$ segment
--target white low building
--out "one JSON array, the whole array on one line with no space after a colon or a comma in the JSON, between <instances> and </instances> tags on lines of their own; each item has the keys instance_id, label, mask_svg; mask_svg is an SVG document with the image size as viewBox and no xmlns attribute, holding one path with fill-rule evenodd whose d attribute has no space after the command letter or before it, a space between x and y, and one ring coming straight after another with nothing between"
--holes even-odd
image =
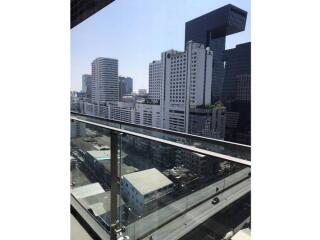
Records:
<instances>
[{"instance_id":1,"label":"white low building","mask_svg":"<svg viewBox=\"0 0 320 240\"><path fill-rule=\"evenodd\" d=\"M100 117L108 119L120 121L130 123L155 127L161 127L160 109L160 105L154 104L148 104L136 103L136 104L129 102L119 102L113 101L115 102L107 102L96 104L98 103L82 102L83 106L82 113L88 115Z\"/></svg>"},{"instance_id":2,"label":"white low building","mask_svg":"<svg viewBox=\"0 0 320 240\"><path fill-rule=\"evenodd\" d=\"M145 212L146 206L149 210L154 205L156 205L157 200L161 199L173 190L173 182L155 168L137 172L124 175L121 177L120 186L120 191L123 198L127 203L128 206L137 214L141 215Z\"/></svg>"}]
</instances>

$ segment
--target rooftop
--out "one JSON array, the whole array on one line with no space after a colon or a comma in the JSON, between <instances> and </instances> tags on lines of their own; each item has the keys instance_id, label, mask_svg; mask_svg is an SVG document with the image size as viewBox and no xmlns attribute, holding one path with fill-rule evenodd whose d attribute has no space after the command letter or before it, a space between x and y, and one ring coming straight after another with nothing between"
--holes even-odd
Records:
<instances>
[{"instance_id":1,"label":"rooftop","mask_svg":"<svg viewBox=\"0 0 320 240\"><path fill-rule=\"evenodd\" d=\"M104 150L110 150L110 147L107 145L103 145L101 146L97 145L92 146L97 150L101 151Z\"/></svg>"},{"instance_id":2,"label":"rooftop","mask_svg":"<svg viewBox=\"0 0 320 240\"><path fill-rule=\"evenodd\" d=\"M251 230L248 228L244 229L243 229L236 233L231 239L232 240L250 240L251 238Z\"/></svg>"},{"instance_id":3,"label":"rooftop","mask_svg":"<svg viewBox=\"0 0 320 240\"><path fill-rule=\"evenodd\" d=\"M155 168L128 174L121 176L124 178L132 184L140 193L144 195L151 192L169 185L173 183L168 178Z\"/></svg>"},{"instance_id":4,"label":"rooftop","mask_svg":"<svg viewBox=\"0 0 320 240\"><path fill-rule=\"evenodd\" d=\"M109 172L111 172L111 154L110 150L103 150L97 151L99 150L95 150L91 151L87 151L87 153L95 159L101 164L103 165L105 169ZM121 171L121 174L127 174L138 171L138 169L133 166L129 166L126 164L120 161L118 161L118 172L119 176ZM122 156L123 158L127 155L124 153L122 153ZM118 158L119 159L120 159L119 155Z\"/></svg>"},{"instance_id":5,"label":"rooftop","mask_svg":"<svg viewBox=\"0 0 320 240\"><path fill-rule=\"evenodd\" d=\"M88 209L90 208L96 216L100 216L100 215L108 213L110 211L111 201L111 192L109 191L105 191L107 192L104 192L86 197L79 200L83 206L84 206ZM117 195L118 203L119 204L123 205L123 203L122 199L120 199L119 195Z\"/></svg>"},{"instance_id":6,"label":"rooftop","mask_svg":"<svg viewBox=\"0 0 320 240\"><path fill-rule=\"evenodd\" d=\"M80 199L84 198L104 192L104 190L100 184L98 183L91 183L93 184L89 184L79 187L78 187L71 189L71 193L73 194L75 198Z\"/></svg>"},{"instance_id":7,"label":"rooftop","mask_svg":"<svg viewBox=\"0 0 320 240\"><path fill-rule=\"evenodd\" d=\"M94 151L88 151L87 153L97 160L99 161L102 160L110 160L111 156L110 154L110 150L100 150L102 151L96 150L92 150Z\"/></svg>"}]
</instances>

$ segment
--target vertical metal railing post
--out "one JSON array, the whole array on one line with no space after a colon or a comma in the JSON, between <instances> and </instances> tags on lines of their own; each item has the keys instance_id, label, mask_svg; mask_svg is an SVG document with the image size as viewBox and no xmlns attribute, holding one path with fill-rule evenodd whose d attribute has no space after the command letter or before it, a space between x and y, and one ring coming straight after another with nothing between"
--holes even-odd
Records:
<instances>
[{"instance_id":1,"label":"vertical metal railing post","mask_svg":"<svg viewBox=\"0 0 320 240\"><path fill-rule=\"evenodd\" d=\"M111 240L116 240L117 238L117 231L116 233L117 225L117 217L118 219L117 212L117 199L118 189L117 185L118 165L118 133L114 131L111 131L111 208L110 237Z\"/></svg>"}]
</instances>

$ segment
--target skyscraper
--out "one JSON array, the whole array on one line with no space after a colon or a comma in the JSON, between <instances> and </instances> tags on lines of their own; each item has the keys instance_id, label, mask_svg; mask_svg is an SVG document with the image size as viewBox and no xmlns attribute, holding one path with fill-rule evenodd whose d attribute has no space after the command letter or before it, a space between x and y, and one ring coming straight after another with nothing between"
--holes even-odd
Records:
<instances>
[{"instance_id":1,"label":"skyscraper","mask_svg":"<svg viewBox=\"0 0 320 240\"><path fill-rule=\"evenodd\" d=\"M248 81L246 80L251 74L251 43L250 42L246 43L240 44L234 48L225 50L223 59L225 62L225 76L223 85L222 98L227 101L228 100L235 100L237 93L237 86L240 87L248 84Z\"/></svg>"},{"instance_id":2,"label":"skyscraper","mask_svg":"<svg viewBox=\"0 0 320 240\"><path fill-rule=\"evenodd\" d=\"M131 77L127 77L119 76L119 99L122 100L122 98L124 95L128 95L132 94L133 86L133 79Z\"/></svg>"},{"instance_id":3,"label":"skyscraper","mask_svg":"<svg viewBox=\"0 0 320 240\"><path fill-rule=\"evenodd\" d=\"M82 74L82 92L86 93L86 97L89 98L91 98L91 88L92 80L92 76L88 74L84 74L83 76Z\"/></svg>"},{"instance_id":4,"label":"skyscraper","mask_svg":"<svg viewBox=\"0 0 320 240\"><path fill-rule=\"evenodd\" d=\"M236 48L226 50L224 54L225 68L225 76L222 94L222 99L227 108L226 140L233 141L245 144L251 144L251 137L250 139L251 132L251 61L251 42L240 44L235 47Z\"/></svg>"},{"instance_id":5,"label":"skyscraper","mask_svg":"<svg viewBox=\"0 0 320 240\"><path fill-rule=\"evenodd\" d=\"M161 99L161 112L163 125L162 127L167 129L184 132L188 132L189 116L190 109L200 105L210 104L211 98L212 66L213 53L209 48L205 48L204 45L190 41L187 44L184 52L170 50L163 53L161 58L162 70Z\"/></svg>"},{"instance_id":6,"label":"skyscraper","mask_svg":"<svg viewBox=\"0 0 320 240\"><path fill-rule=\"evenodd\" d=\"M97 103L101 102L110 101L119 101L119 95L118 72L118 59L104 58L101 57L96 59L92 63L92 101Z\"/></svg>"},{"instance_id":7,"label":"skyscraper","mask_svg":"<svg viewBox=\"0 0 320 240\"><path fill-rule=\"evenodd\" d=\"M185 44L191 40L205 45L206 48L208 45L213 52L212 78L213 76L212 87L212 102L216 101L221 95L224 76L224 65L223 56L225 48L225 42L226 36L232 34L243 31L245 27L247 12L233 5L229 4L199 17L187 22L185 26Z\"/></svg>"},{"instance_id":8,"label":"skyscraper","mask_svg":"<svg viewBox=\"0 0 320 240\"><path fill-rule=\"evenodd\" d=\"M162 74L161 67L161 61L154 61L149 64L149 96L152 102L157 103L160 101L161 83L161 78Z\"/></svg>"}]
</instances>

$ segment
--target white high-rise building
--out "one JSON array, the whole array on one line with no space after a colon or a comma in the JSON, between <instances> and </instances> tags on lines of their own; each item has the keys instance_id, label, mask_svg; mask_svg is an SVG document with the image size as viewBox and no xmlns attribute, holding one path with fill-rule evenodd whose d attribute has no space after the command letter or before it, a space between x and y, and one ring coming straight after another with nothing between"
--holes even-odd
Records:
<instances>
[{"instance_id":1,"label":"white high-rise building","mask_svg":"<svg viewBox=\"0 0 320 240\"><path fill-rule=\"evenodd\" d=\"M136 104L135 107L135 117L134 122L135 124L144 125L148 126L155 127L159 128L161 126L160 111L160 105L150 104Z\"/></svg>"},{"instance_id":2,"label":"white high-rise building","mask_svg":"<svg viewBox=\"0 0 320 240\"><path fill-rule=\"evenodd\" d=\"M213 56L213 52L209 49L204 47L204 45L190 41L186 46L186 50L182 52L171 50L162 53L161 58L162 73L161 84L161 91L160 95L162 127L168 129L183 132L188 132L189 126L189 116L190 108L193 108L197 106L203 106L210 103L211 99L212 70Z\"/></svg>"},{"instance_id":3,"label":"white high-rise building","mask_svg":"<svg viewBox=\"0 0 320 240\"><path fill-rule=\"evenodd\" d=\"M95 59L92 63L92 90L91 88L92 94L92 101L98 103L108 101L118 101L119 99L118 71L118 60L109 58L100 58Z\"/></svg>"},{"instance_id":4,"label":"white high-rise building","mask_svg":"<svg viewBox=\"0 0 320 240\"><path fill-rule=\"evenodd\" d=\"M150 98L152 102L158 103L160 101L161 83L162 72L161 65L161 61L154 61L149 64L149 98Z\"/></svg>"}]
</instances>

